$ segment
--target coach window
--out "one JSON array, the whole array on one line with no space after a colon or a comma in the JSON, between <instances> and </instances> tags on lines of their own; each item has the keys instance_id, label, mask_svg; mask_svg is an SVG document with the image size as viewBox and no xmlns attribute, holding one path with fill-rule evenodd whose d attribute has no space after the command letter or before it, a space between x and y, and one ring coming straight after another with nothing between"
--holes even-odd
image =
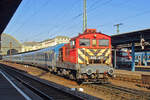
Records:
<instances>
[{"instance_id":1,"label":"coach window","mask_svg":"<svg viewBox=\"0 0 150 100\"><path fill-rule=\"evenodd\" d=\"M90 39L80 39L79 41L79 45L82 46L90 46Z\"/></svg>"},{"instance_id":2,"label":"coach window","mask_svg":"<svg viewBox=\"0 0 150 100\"><path fill-rule=\"evenodd\" d=\"M124 56L128 56L127 52L123 52L122 55Z\"/></svg>"},{"instance_id":3,"label":"coach window","mask_svg":"<svg viewBox=\"0 0 150 100\"><path fill-rule=\"evenodd\" d=\"M93 39L92 42L92 46L96 46L97 45L96 40L97 39Z\"/></svg>"},{"instance_id":4,"label":"coach window","mask_svg":"<svg viewBox=\"0 0 150 100\"><path fill-rule=\"evenodd\" d=\"M142 56L138 56L139 60L141 57Z\"/></svg>"},{"instance_id":5,"label":"coach window","mask_svg":"<svg viewBox=\"0 0 150 100\"><path fill-rule=\"evenodd\" d=\"M99 42L99 46L109 46L109 40L107 39L100 39Z\"/></svg>"},{"instance_id":6,"label":"coach window","mask_svg":"<svg viewBox=\"0 0 150 100\"><path fill-rule=\"evenodd\" d=\"M135 56L135 59L138 59L138 56Z\"/></svg>"}]
</instances>

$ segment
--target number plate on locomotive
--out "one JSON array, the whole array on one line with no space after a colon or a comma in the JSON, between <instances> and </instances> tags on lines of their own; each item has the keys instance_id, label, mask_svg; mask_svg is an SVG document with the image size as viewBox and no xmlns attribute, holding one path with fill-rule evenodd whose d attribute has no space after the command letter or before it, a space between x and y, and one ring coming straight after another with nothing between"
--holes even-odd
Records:
<instances>
[{"instance_id":1,"label":"number plate on locomotive","mask_svg":"<svg viewBox=\"0 0 150 100\"><path fill-rule=\"evenodd\" d=\"M91 56L90 59L103 59L105 57L101 56Z\"/></svg>"}]
</instances>

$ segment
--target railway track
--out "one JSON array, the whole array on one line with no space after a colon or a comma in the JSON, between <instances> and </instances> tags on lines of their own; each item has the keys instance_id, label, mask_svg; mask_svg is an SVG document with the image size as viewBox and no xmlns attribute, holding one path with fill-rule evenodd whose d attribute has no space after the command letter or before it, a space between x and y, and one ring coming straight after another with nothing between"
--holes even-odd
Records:
<instances>
[{"instance_id":1,"label":"railway track","mask_svg":"<svg viewBox=\"0 0 150 100\"><path fill-rule=\"evenodd\" d=\"M136 78L138 79L129 77L124 77L121 75L119 76L118 76L114 78L113 79L113 80L117 80L129 82L136 83L141 83L142 81L143 80Z\"/></svg>"},{"instance_id":2,"label":"railway track","mask_svg":"<svg viewBox=\"0 0 150 100\"><path fill-rule=\"evenodd\" d=\"M150 75L148 75L142 74L140 77L140 78L136 76L132 76L132 77L128 75L127 76L121 75L116 75L118 76L111 79L113 80L117 80L127 82L131 82L135 84L136 84L136 86L145 88L150 89Z\"/></svg>"},{"instance_id":3,"label":"railway track","mask_svg":"<svg viewBox=\"0 0 150 100\"><path fill-rule=\"evenodd\" d=\"M51 85L45 84L46 83L38 80L40 79L36 79L29 77L31 75L25 75L25 73L21 71L21 72L13 68L7 67L3 65L3 66L0 68L14 78L20 82L25 86L31 90L36 94L40 96L43 100L82 100L86 99L87 100L89 99L92 100L90 99L94 100L95 98L95 100L99 99L92 96L90 96L86 94L79 93L79 94L75 91L69 92L71 90L68 90L68 92L65 92L63 90L64 86L63 88L61 87L62 90L58 89L58 86L56 86L56 84L53 85L57 87L53 87ZM72 94L74 93L77 95Z\"/></svg>"},{"instance_id":4,"label":"railway track","mask_svg":"<svg viewBox=\"0 0 150 100\"><path fill-rule=\"evenodd\" d=\"M114 100L150 100L150 92L146 92L133 89L123 87L119 86L117 86L110 84L102 84L104 85L100 84L102 85L94 84L83 84L83 86L94 88L96 91L100 91L105 95L111 99Z\"/></svg>"},{"instance_id":5,"label":"railway track","mask_svg":"<svg viewBox=\"0 0 150 100\"><path fill-rule=\"evenodd\" d=\"M101 94L103 94L107 97L109 97L109 99L116 100L150 100L150 94L149 92L145 92L133 89L123 87L119 86L117 86L110 84L102 84L104 85L100 84L102 85L96 84L83 84L80 86L83 86L83 88L88 88L86 87L90 88L94 88L95 92L97 92ZM83 99L88 100L86 99L92 100L94 100L93 98L91 99L92 98L89 99L89 97L83 96L80 97L86 97L84 98L80 98L79 96L79 99L71 99L69 98L64 100L78 100ZM16 72L16 69L12 69L15 70ZM6 70L8 70L7 68ZM44 91L46 91L45 89ZM57 100L56 98L55 100ZM30 81L29 82L30 84Z\"/></svg>"}]
</instances>

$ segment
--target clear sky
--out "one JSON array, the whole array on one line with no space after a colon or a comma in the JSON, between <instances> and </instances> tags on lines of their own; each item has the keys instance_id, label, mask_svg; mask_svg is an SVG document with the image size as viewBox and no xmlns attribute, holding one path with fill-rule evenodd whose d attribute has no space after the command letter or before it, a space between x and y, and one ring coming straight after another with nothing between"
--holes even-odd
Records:
<instances>
[{"instance_id":1,"label":"clear sky","mask_svg":"<svg viewBox=\"0 0 150 100\"><path fill-rule=\"evenodd\" d=\"M22 0L22 2L18 8L4 32L13 36L19 40L20 42L31 41L40 41L60 35L72 37L77 35L77 34L82 32L83 24L83 18L82 14L83 10L83 0ZM120 26L120 33L128 32L132 31L141 30L146 28L150 28L150 0L87 0L87 20L88 28L94 28L103 33L108 35L112 35L116 33L116 27L113 26L116 24L122 23L124 24Z\"/></svg>"}]
</instances>

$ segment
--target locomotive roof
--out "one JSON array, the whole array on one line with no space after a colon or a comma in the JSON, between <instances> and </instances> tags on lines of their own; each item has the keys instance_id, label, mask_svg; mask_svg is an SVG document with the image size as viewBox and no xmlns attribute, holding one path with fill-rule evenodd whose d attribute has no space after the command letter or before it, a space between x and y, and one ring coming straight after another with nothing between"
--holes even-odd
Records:
<instances>
[{"instance_id":1,"label":"locomotive roof","mask_svg":"<svg viewBox=\"0 0 150 100\"><path fill-rule=\"evenodd\" d=\"M96 32L96 29L86 29L84 33L83 31L83 34L79 33L79 35L75 37L71 38L71 40L73 40L80 37L81 36L91 34L101 34L107 36L107 37L111 37L111 36L104 34L100 32ZM94 32L91 32L92 31Z\"/></svg>"}]
</instances>

